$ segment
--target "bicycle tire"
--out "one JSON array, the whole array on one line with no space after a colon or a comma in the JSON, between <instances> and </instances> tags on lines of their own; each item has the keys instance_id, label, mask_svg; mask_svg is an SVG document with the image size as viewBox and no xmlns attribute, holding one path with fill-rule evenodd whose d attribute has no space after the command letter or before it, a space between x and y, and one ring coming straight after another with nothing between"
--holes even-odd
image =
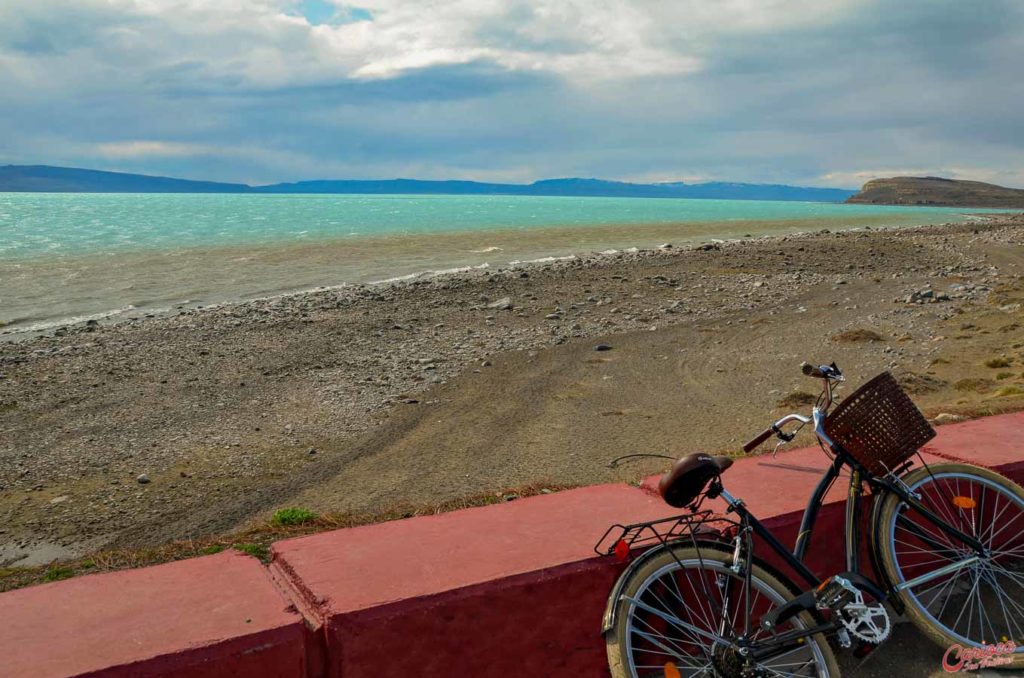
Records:
<instances>
[{"instance_id":1,"label":"bicycle tire","mask_svg":"<svg viewBox=\"0 0 1024 678\"><path fill-rule=\"evenodd\" d=\"M652 583L648 580L669 568L688 563L708 564L718 574L732 566L732 553L712 546L702 546L698 549L686 543L680 543L651 558L639 568L630 574L622 589L622 595L632 598ZM606 635L606 649L612 678L638 678L633 666L629 640L630 610L633 604L622 598L614 603L620 606L615 625ZM796 596L798 592L793 585L756 560L752 566L751 576L754 586L760 587L779 604ZM840 674L838 664L827 638L821 633L809 638L805 644L818 650L815 675L824 678L837 678ZM803 627L814 626L817 622L809 612L803 612L790 622Z\"/></svg>"},{"instance_id":2,"label":"bicycle tire","mask_svg":"<svg viewBox=\"0 0 1024 678\"><path fill-rule=\"evenodd\" d=\"M958 579L966 568L962 568L951 580L939 579L916 587L918 594L908 589L897 593L904 605L906 616L930 639L942 648L969 643L977 648L980 640L991 645L1012 639L1019 649L1012 657L1012 663L999 668L1024 668L1024 637L1002 637L992 620L988 623L998 637L974 639L957 632L965 608L961 608L959 614L951 629L937 618L944 617L948 600L944 600L941 608L936 611L930 609L947 588L950 599L969 581L960 584ZM912 469L900 479L913 491L924 494L930 484L932 494L938 494L943 487L934 484L942 481L952 488L953 481L964 480L963 486L968 488L968 481L975 482L988 491L1006 493L993 496L993 513L998 509L1000 495L1007 501L1006 507L1014 508L1012 498L1016 499L1018 510L1024 512L1024 489L1005 477L988 469L961 463L943 463ZM881 565L890 584L897 585L907 580L907 573L922 573L921 565L914 571L914 553L927 553L923 548L915 547L912 534L904 530L903 539L897 539L896 525L897 513L905 504L895 494L889 494L882 499L873 534L877 560ZM992 584L980 574L968 594L970 609L975 605L972 597L977 589L977 606L979 611L979 626L984 636L984 623L980 617L991 604L982 600L982 590L986 585L997 597L996 586L1002 579L992 578ZM939 504L937 513L950 523L949 514L959 521L958 527L968 524L966 519L959 519L956 512ZM984 520L977 520L974 530L984 536L990 534L994 538L997 533L995 527L988 527ZM1024 629L1024 621L1019 627L1011 623L1016 614L1005 615L1005 603L999 598L1009 630ZM922 589L926 585L942 587L927 603L921 600L929 589ZM1009 567L1024 567L1024 554L1018 556L1012 553ZM1018 594L1012 599L1024 607L1024 588L1017 585L1012 590ZM901 566L897 543L903 544L905 555ZM972 624L969 617L965 632L971 633ZM921 519L920 525L929 525L933 531L937 528ZM1018 526L1024 535L1024 519ZM1014 582L1019 575L1013 574L1008 581ZM1011 544L1019 543L1010 533ZM958 608L952 607L950 615Z\"/></svg>"}]
</instances>

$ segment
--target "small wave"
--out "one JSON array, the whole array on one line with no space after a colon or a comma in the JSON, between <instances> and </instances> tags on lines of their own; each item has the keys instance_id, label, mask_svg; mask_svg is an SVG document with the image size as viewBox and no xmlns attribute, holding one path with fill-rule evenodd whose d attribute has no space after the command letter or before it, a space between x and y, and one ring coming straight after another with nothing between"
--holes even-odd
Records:
<instances>
[{"instance_id":1,"label":"small wave","mask_svg":"<svg viewBox=\"0 0 1024 678\"><path fill-rule=\"evenodd\" d=\"M576 259L577 255L568 255L566 256L551 256L528 260L517 260L509 262L511 266L526 264L533 264L550 263L560 261L566 261Z\"/></svg>"},{"instance_id":2,"label":"small wave","mask_svg":"<svg viewBox=\"0 0 1024 678\"><path fill-rule=\"evenodd\" d=\"M481 264L473 266L466 266L447 269L442 269L428 272L428 275L443 275L454 274L486 269L491 266L486 262Z\"/></svg>"},{"instance_id":3,"label":"small wave","mask_svg":"<svg viewBox=\"0 0 1024 678\"><path fill-rule=\"evenodd\" d=\"M488 269L491 265L485 262L481 264L445 269L430 270L383 279L370 281L368 284L372 285L393 283L406 281L424 277L432 277L462 273L478 270Z\"/></svg>"},{"instance_id":4,"label":"small wave","mask_svg":"<svg viewBox=\"0 0 1024 678\"><path fill-rule=\"evenodd\" d=\"M499 251L502 251L503 248L495 246L490 246L480 249L470 250L471 253L487 253Z\"/></svg>"},{"instance_id":5,"label":"small wave","mask_svg":"<svg viewBox=\"0 0 1024 678\"><path fill-rule=\"evenodd\" d=\"M431 272L418 272L405 275L370 281L368 284L374 285L377 284L386 284L410 280L429 275Z\"/></svg>"}]
</instances>

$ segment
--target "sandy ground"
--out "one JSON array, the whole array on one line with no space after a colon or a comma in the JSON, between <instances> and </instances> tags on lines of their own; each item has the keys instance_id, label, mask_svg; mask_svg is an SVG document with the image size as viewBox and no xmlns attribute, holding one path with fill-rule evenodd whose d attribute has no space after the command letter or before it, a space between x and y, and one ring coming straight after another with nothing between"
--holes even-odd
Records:
<instances>
[{"instance_id":1,"label":"sandy ground","mask_svg":"<svg viewBox=\"0 0 1024 678\"><path fill-rule=\"evenodd\" d=\"M886 368L897 373L930 415L1000 411L1022 407L1024 217L983 224L815 234L605 255L386 286L358 286L108 326L78 328L0 347L0 565L37 563L110 545L141 546L232 529L285 504L321 511L370 513L538 483L573 485L640 478L666 464L654 459L608 468L614 456L642 452L732 451L814 389L798 372L801 360L837 361L852 382L850 388Z\"/></svg>"}]
</instances>

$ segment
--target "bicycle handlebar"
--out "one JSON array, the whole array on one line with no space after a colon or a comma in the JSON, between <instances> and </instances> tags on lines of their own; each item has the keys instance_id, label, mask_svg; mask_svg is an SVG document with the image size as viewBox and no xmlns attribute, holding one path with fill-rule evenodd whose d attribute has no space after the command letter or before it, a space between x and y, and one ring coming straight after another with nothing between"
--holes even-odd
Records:
<instances>
[{"instance_id":1,"label":"bicycle handlebar","mask_svg":"<svg viewBox=\"0 0 1024 678\"><path fill-rule=\"evenodd\" d=\"M814 366L807 362L803 362L801 366L802 373L807 376L818 378L823 378L826 376L824 371L820 368Z\"/></svg>"},{"instance_id":2,"label":"bicycle handlebar","mask_svg":"<svg viewBox=\"0 0 1024 678\"><path fill-rule=\"evenodd\" d=\"M815 414L827 412L832 402L833 383L844 381L844 377L841 371L834 362L830 365L823 365L816 367L804 361L800 367L804 375L824 379L823 392L823 399L819 398L815 406ZM809 423L812 419L800 415L792 414L784 417L743 445L743 451L748 454L758 447L773 435L777 435L782 442L789 442L794 439L796 432L786 433L783 429L784 425L794 420L799 421L803 425Z\"/></svg>"},{"instance_id":3,"label":"bicycle handlebar","mask_svg":"<svg viewBox=\"0 0 1024 678\"><path fill-rule=\"evenodd\" d=\"M822 365L816 367L807 362L803 362L801 366L801 370L804 375L822 379L827 379L835 381L842 381L843 377L842 372L834 362L830 365Z\"/></svg>"},{"instance_id":4,"label":"bicycle handlebar","mask_svg":"<svg viewBox=\"0 0 1024 678\"><path fill-rule=\"evenodd\" d=\"M774 425L765 430L756 437L745 444L743 447L744 452L749 453L758 447L770 437L777 432Z\"/></svg>"}]
</instances>

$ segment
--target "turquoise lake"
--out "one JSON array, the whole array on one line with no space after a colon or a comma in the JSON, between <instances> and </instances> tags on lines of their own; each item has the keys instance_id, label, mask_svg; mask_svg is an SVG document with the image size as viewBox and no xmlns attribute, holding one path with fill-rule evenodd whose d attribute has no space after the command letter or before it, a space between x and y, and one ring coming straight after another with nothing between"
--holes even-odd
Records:
<instances>
[{"instance_id":1,"label":"turquoise lake","mask_svg":"<svg viewBox=\"0 0 1024 678\"><path fill-rule=\"evenodd\" d=\"M965 210L950 208L916 208L828 203L768 201L501 196L317 195L0 193L0 259L136 250L155 250L401 235L580 226L750 222L811 219L855 226L866 218L886 217L895 225L928 223L937 220L954 220Z\"/></svg>"},{"instance_id":2,"label":"turquoise lake","mask_svg":"<svg viewBox=\"0 0 1024 678\"><path fill-rule=\"evenodd\" d=\"M913 225L963 221L984 210L856 205L829 203L674 199L496 196L0 193L0 333L15 334L94 317L128 316L167 311L176 307L232 301L354 282L372 282L464 267L499 267L517 261L616 249L788 233L811 230Z\"/></svg>"}]
</instances>

